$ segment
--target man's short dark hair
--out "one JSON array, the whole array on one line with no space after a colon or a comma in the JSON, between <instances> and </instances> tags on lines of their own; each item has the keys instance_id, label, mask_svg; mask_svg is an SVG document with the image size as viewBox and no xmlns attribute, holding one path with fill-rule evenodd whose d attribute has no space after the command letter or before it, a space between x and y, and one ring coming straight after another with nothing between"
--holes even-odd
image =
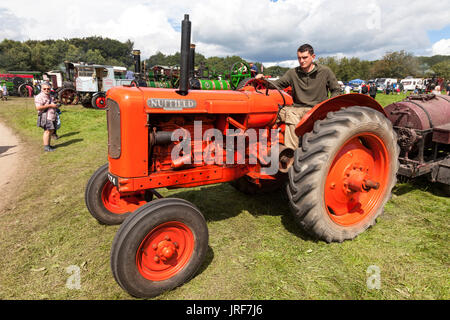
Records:
<instances>
[{"instance_id":1,"label":"man's short dark hair","mask_svg":"<svg viewBox=\"0 0 450 320\"><path fill-rule=\"evenodd\" d=\"M303 52L307 51L312 55L314 54L314 50L312 46L308 44L304 44L302 45L298 48L297 52Z\"/></svg>"}]
</instances>

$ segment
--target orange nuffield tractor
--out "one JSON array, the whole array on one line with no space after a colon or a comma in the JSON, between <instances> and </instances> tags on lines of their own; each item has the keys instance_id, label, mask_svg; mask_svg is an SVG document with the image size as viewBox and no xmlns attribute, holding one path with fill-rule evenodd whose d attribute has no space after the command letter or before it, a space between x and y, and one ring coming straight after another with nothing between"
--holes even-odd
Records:
<instances>
[{"instance_id":1,"label":"orange nuffield tractor","mask_svg":"<svg viewBox=\"0 0 450 320\"><path fill-rule=\"evenodd\" d=\"M341 95L318 104L307 113L296 126L296 134L301 137L299 147L293 151L283 146L285 125L277 122L278 113L283 107L293 104L291 96L259 80L236 91L211 91L189 90L188 73L189 67L190 22L187 15L182 23L180 90L133 87L114 87L107 92L108 163L97 170L87 184L85 198L90 213L100 222L106 224L122 224L113 241L111 252L111 266L114 277L120 286L133 296L151 297L180 285L192 278L203 262L208 248L208 229L203 215L195 205L182 199L164 198L155 190L159 188L184 188L230 181L234 187L246 193L268 192L285 185L292 212L297 223L312 236L328 242L352 239L375 223L389 197L396 180L399 150L391 123L385 115L383 109L375 100L360 94Z\"/></svg>"}]
</instances>

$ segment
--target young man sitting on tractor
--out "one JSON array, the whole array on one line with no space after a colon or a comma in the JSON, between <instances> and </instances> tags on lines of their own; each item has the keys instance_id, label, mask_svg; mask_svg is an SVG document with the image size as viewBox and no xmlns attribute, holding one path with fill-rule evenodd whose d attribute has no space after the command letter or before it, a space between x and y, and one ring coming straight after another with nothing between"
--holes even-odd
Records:
<instances>
[{"instance_id":1,"label":"young man sitting on tractor","mask_svg":"<svg viewBox=\"0 0 450 320\"><path fill-rule=\"evenodd\" d=\"M301 118L313 107L323 101L328 100L328 91L330 91L332 97L340 95L340 87L334 74L328 67L314 63L315 55L312 45L304 44L298 48L297 53L298 60L300 65L287 71L280 79L270 82L278 88L283 89L290 86L292 89L292 94L294 102L293 106L284 107L279 114L279 122L286 123L285 140L285 146L294 150L299 146L299 138L295 133L295 129ZM259 74L254 78L262 79L265 75Z\"/></svg>"}]
</instances>

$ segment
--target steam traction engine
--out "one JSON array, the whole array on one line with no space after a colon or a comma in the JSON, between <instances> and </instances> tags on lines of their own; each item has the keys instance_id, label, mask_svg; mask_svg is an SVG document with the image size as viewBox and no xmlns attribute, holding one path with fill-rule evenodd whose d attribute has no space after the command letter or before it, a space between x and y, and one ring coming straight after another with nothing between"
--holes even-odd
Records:
<instances>
[{"instance_id":1,"label":"steam traction engine","mask_svg":"<svg viewBox=\"0 0 450 320\"><path fill-rule=\"evenodd\" d=\"M398 143L401 149L399 160L400 162L399 175L409 178L414 178L420 176L426 176L430 181L441 183L449 196L450 194L450 96L430 94L422 94L420 95L411 95L402 101L388 105L385 109L387 115L391 121L398 136Z\"/></svg>"},{"instance_id":2,"label":"steam traction engine","mask_svg":"<svg viewBox=\"0 0 450 320\"><path fill-rule=\"evenodd\" d=\"M271 88L265 81L248 82L241 90L216 91L188 90L190 23L187 14L182 24L180 85L179 90L135 87L113 87L107 93L108 163L98 169L88 182L85 194L86 204L91 214L102 224L121 224L113 242L111 252L111 269L118 284L130 294L139 297L152 297L180 285L193 277L203 262L208 248L208 229L203 215L195 205L182 199L164 198L158 193L157 188L184 188L230 181L234 187L246 193L269 192L285 185L292 212L297 223L311 235L328 242L352 239L375 223L389 197L398 169L398 149L395 133L381 106L374 100L364 95L356 94L342 95L323 102L311 109L296 126L296 132L301 138L300 146L294 151L283 146L285 125L277 122L278 111L294 102L286 92Z\"/></svg>"}]
</instances>

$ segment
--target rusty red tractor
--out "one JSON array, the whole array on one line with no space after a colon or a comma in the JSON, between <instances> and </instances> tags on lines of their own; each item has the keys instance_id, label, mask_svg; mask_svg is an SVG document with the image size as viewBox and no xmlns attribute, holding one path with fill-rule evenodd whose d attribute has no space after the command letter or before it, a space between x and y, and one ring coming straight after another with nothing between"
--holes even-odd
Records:
<instances>
[{"instance_id":1,"label":"rusty red tractor","mask_svg":"<svg viewBox=\"0 0 450 320\"><path fill-rule=\"evenodd\" d=\"M318 104L309 111L296 126L296 134L301 137L299 147L294 151L283 146L286 124L276 122L279 110L294 103L291 96L261 80L250 81L243 89L218 91L189 90L189 66L190 22L187 14L182 23L180 89L165 89L121 86L110 89L107 96L108 162L94 173L87 185L85 195L86 205L92 215L102 224L121 224L112 244L111 255L111 269L117 283L130 294L137 297L153 297L184 283L193 277L203 262L208 248L208 229L203 215L195 205L183 199L163 198L157 188L185 188L218 183L229 182L237 189L246 193L270 192L281 187L285 187L295 221L313 237L329 242L341 242L355 237L374 224L389 198L396 181L399 151L395 132L383 109L375 100L360 94L341 95ZM277 172L269 172L267 157L255 154L255 150L264 150L277 164ZM223 143L208 136L208 132L220 134L229 141L244 141L244 148L239 148L239 143ZM219 160L211 162L205 155L210 155Z\"/></svg>"}]
</instances>

